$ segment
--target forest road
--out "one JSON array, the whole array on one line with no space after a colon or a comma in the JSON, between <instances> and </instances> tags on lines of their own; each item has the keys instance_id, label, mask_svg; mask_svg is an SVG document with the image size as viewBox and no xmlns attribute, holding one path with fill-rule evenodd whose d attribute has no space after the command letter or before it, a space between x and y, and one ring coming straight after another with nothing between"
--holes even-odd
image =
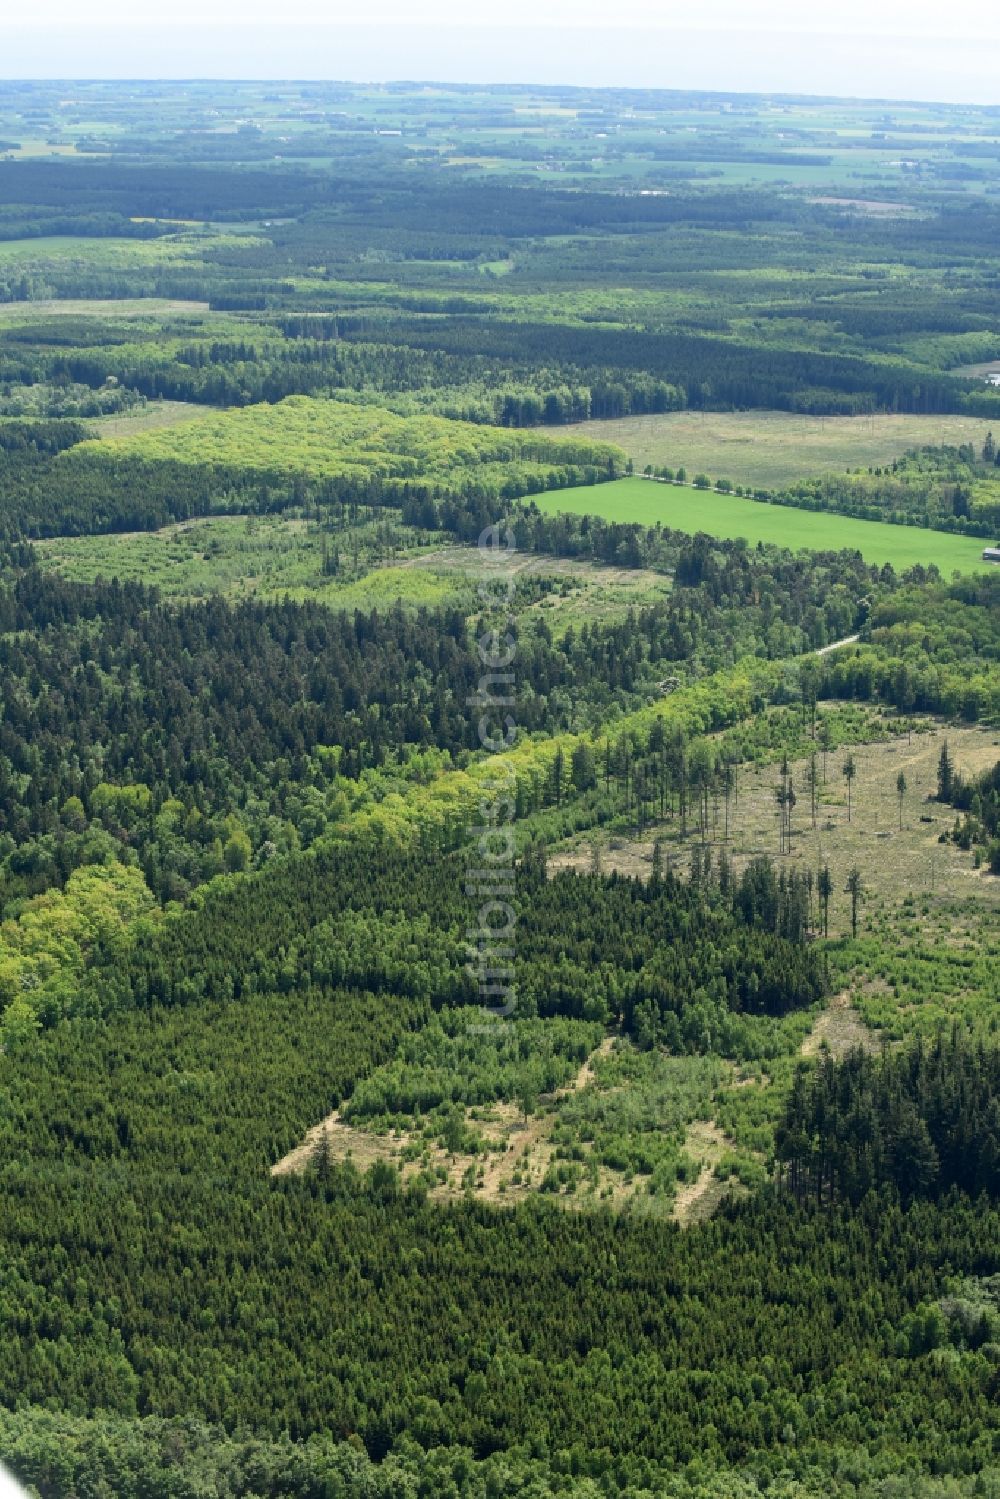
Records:
<instances>
[{"instance_id":1,"label":"forest road","mask_svg":"<svg viewBox=\"0 0 1000 1499\"><path fill-rule=\"evenodd\" d=\"M824 656L845 646L855 643L860 639L860 635L856 633L818 649L813 653L817 656Z\"/></svg>"}]
</instances>

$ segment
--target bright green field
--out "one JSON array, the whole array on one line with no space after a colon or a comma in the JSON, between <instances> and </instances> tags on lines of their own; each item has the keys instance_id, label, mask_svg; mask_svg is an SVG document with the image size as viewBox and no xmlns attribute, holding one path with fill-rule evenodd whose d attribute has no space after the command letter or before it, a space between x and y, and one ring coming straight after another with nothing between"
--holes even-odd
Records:
<instances>
[{"instance_id":1,"label":"bright green field","mask_svg":"<svg viewBox=\"0 0 1000 1499\"><path fill-rule=\"evenodd\" d=\"M725 539L741 538L778 544L793 549L835 550L858 549L870 564L891 563L898 571L919 564L935 564L946 578L954 571L985 571L992 565L981 561L986 541L918 528L888 524L770 504L636 478L626 479L535 496L539 507L551 513L595 514L611 520L651 525L659 522L668 527L692 533L700 531Z\"/></svg>"}]
</instances>

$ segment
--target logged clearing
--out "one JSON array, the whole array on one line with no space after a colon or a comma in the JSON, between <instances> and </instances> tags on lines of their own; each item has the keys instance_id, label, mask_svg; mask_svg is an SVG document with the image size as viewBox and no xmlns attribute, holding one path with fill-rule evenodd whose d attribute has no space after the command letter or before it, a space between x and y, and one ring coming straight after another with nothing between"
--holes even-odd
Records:
<instances>
[{"instance_id":1,"label":"logged clearing","mask_svg":"<svg viewBox=\"0 0 1000 1499\"><path fill-rule=\"evenodd\" d=\"M545 591L534 601L518 609L522 617L543 617L554 636L560 636L571 626L608 622L626 617L629 610L659 602L672 587L669 575L648 569L607 566L582 559L560 559L538 554L514 553L504 567L520 581L539 580ZM429 570L475 579L482 576L483 564L475 548L456 546L404 560L398 566Z\"/></svg>"},{"instance_id":2,"label":"logged clearing","mask_svg":"<svg viewBox=\"0 0 1000 1499\"><path fill-rule=\"evenodd\" d=\"M87 423L99 436L107 438L123 437L132 434L174 425L203 416L205 407L189 402L166 400L160 400L114 415L92 419Z\"/></svg>"},{"instance_id":3,"label":"logged clearing","mask_svg":"<svg viewBox=\"0 0 1000 1499\"><path fill-rule=\"evenodd\" d=\"M717 853L724 848L738 871L753 857L766 855L780 868L806 870L829 864L835 889L830 908L830 937L850 933L850 903L844 891L848 872L858 866L868 892L895 903L912 894L944 903L971 896L1000 909L1000 879L974 867L973 855L939 839L953 827L957 812L935 800L938 758L946 739L956 767L968 779L1000 761L1000 730L980 727L954 727L935 722L927 731L849 747L856 766L848 820L846 782L841 773L848 747L829 752L823 781L823 754L817 752L821 784L814 828L806 779L809 761L801 758L791 764L793 786L798 799L793 813L791 853L780 855L778 849L777 767L772 764L740 768L737 795L731 809L729 842L724 842L724 810L715 805L710 838ZM638 837L596 835L603 871L649 877L655 839L662 839L665 863L685 873L696 841L692 832L682 841L675 822L667 820ZM549 854L549 868L591 869L595 835ZM896 782L901 770L907 781L900 822Z\"/></svg>"},{"instance_id":4,"label":"logged clearing","mask_svg":"<svg viewBox=\"0 0 1000 1499\"><path fill-rule=\"evenodd\" d=\"M544 1107L526 1119L514 1103L496 1103L484 1110L466 1111L499 1150L485 1159L480 1156L446 1152L442 1147L435 1150L436 1163L447 1163L448 1178L432 1195L445 1197L455 1195L459 1183L472 1168L476 1173L475 1194L491 1200L503 1195L509 1175L519 1168L528 1175L520 1195L530 1191L533 1173L540 1179L552 1153L546 1144L554 1121L551 1107L567 1096L593 1083L595 1060L610 1053L616 1038L610 1034L582 1065L573 1080L541 1101ZM344 1121L337 1109L309 1131L303 1142L271 1167L271 1175L280 1176L303 1171L322 1149L337 1163L351 1159L362 1170L381 1159L402 1166L404 1179L418 1174L419 1163L401 1161L408 1139L403 1131L387 1136L360 1129Z\"/></svg>"},{"instance_id":5,"label":"logged clearing","mask_svg":"<svg viewBox=\"0 0 1000 1499\"><path fill-rule=\"evenodd\" d=\"M685 1143L686 1152L701 1165L696 1181L679 1188L674 1200L673 1218L680 1223L689 1223L707 1217L731 1189L730 1185L717 1176L715 1169L730 1142L714 1122L696 1120L689 1126Z\"/></svg>"},{"instance_id":6,"label":"logged clearing","mask_svg":"<svg viewBox=\"0 0 1000 1499\"><path fill-rule=\"evenodd\" d=\"M992 376L1000 377L1000 360L992 360L987 362L957 367L949 372L954 375L985 380Z\"/></svg>"},{"instance_id":7,"label":"logged clearing","mask_svg":"<svg viewBox=\"0 0 1000 1499\"><path fill-rule=\"evenodd\" d=\"M418 546L416 536L408 532L392 556L396 543L374 546L337 580L323 572L323 541L351 552L353 535L372 540L376 528L334 534L300 517L217 515L168 525L156 531L53 538L34 544L40 565L77 582L93 583L100 576L153 583L171 597L198 598L217 592L236 599L250 595L315 600L336 609L436 606L461 600L475 608L474 588L483 576L482 556L474 546ZM609 567L583 560L566 560L525 553L514 555L504 568L522 582L536 585L518 608L519 616L545 619L555 637L572 626L625 619L630 609L658 602L671 589L670 577L652 570ZM179 402L160 402L127 416L99 419L93 427L115 427L114 435L176 425L203 415L203 408Z\"/></svg>"},{"instance_id":8,"label":"logged clearing","mask_svg":"<svg viewBox=\"0 0 1000 1499\"><path fill-rule=\"evenodd\" d=\"M891 200L883 200L838 196L816 196L809 199L811 203L844 209L848 211L879 218L917 217L919 212L911 205Z\"/></svg>"},{"instance_id":9,"label":"logged clearing","mask_svg":"<svg viewBox=\"0 0 1000 1499\"><path fill-rule=\"evenodd\" d=\"M639 471L648 464L658 467L685 467L691 475L702 471L714 478L730 478L736 483L775 488L812 476L883 464L916 447L971 442L980 447L991 424L985 420L958 415L810 416L778 411L708 412L687 411L577 423L558 430L614 443L626 451ZM975 373L987 373L993 366L975 367Z\"/></svg>"},{"instance_id":10,"label":"logged clearing","mask_svg":"<svg viewBox=\"0 0 1000 1499\"><path fill-rule=\"evenodd\" d=\"M407 1183L430 1170L437 1179L429 1194L434 1200L447 1200L471 1194L485 1201L514 1204L539 1191L553 1193L562 1206L578 1209L597 1205L666 1214L683 1223L708 1215L734 1185L715 1170L733 1143L711 1119L693 1119L685 1130L683 1146L689 1180L680 1182L672 1198L651 1199L645 1175L595 1165L586 1186L581 1180L555 1188L550 1182L561 1160L553 1137L563 1103L584 1091L606 1097L620 1090L602 1088L597 1065L611 1054L619 1038L608 1034L566 1086L540 1099L538 1108L527 1118L514 1102L497 1102L486 1107L466 1110L466 1120L489 1143L489 1150L477 1154L447 1151L441 1143L429 1148L420 1142L417 1128L380 1133L354 1126L335 1111L307 1132L304 1140L271 1168L273 1177L303 1172L323 1154L334 1165L350 1161L362 1172L380 1161L394 1165Z\"/></svg>"}]
</instances>

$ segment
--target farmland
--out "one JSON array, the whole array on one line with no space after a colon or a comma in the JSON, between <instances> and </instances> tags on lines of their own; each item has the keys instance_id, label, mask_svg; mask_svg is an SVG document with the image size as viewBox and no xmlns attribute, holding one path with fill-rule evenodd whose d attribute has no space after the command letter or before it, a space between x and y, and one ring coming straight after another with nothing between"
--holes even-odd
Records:
<instances>
[{"instance_id":1,"label":"farmland","mask_svg":"<svg viewBox=\"0 0 1000 1499\"><path fill-rule=\"evenodd\" d=\"M581 435L598 436L623 448L640 472L647 465L685 467L690 475L699 472L753 487L780 488L802 478L824 473L839 474L849 469L888 464L914 447L972 443L980 448L991 426L988 420L948 415L931 417L879 413L868 416L810 416L781 411L726 412L686 411L575 424L564 429Z\"/></svg>"},{"instance_id":2,"label":"farmland","mask_svg":"<svg viewBox=\"0 0 1000 1499\"><path fill-rule=\"evenodd\" d=\"M988 571L990 565L982 560L983 542L973 538L961 538L926 529L859 520L833 514L821 514L673 484L662 484L629 477L610 484L536 497L541 508L554 513L598 514L623 523L657 524L691 533L704 532L722 538L742 538L753 544L760 542L796 549L831 550L856 549L872 564L889 563L899 571L915 566L937 566L942 573Z\"/></svg>"}]
</instances>

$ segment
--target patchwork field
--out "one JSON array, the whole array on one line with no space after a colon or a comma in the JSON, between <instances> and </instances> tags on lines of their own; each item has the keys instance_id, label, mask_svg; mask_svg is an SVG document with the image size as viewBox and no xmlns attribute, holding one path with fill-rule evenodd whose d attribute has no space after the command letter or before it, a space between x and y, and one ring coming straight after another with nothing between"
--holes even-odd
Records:
<instances>
[{"instance_id":1,"label":"patchwork field","mask_svg":"<svg viewBox=\"0 0 1000 1499\"><path fill-rule=\"evenodd\" d=\"M657 483L636 477L534 497L541 508L551 513L596 514L615 521L657 524L693 534L703 532L725 539L742 537L752 543L761 541L799 550L859 550L866 561L879 566L887 562L899 571L918 565L936 565L946 578L954 571L965 573L987 571L991 565L982 560L983 541L915 527L888 524L770 504L678 485Z\"/></svg>"},{"instance_id":2,"label":"patchwork field","mask_svg":"<svg viewBox=\"0 0 1000 1499\"><path fill-rule=\"evenodd\" d=\"M872 416L811 416L779 411L704 412L688 411L578 423L559 429L612 442L623 448L640 471L645 465L686 467L690 473L704 472L715 478L730 478L736 483L776 488L810 476L888 463L910 449L925 445L957 445L970 442L980 448L991 423L960 415L928 416L880 413ZM976 367L977 374L993 367Z\"/></svg>"}]
</instances>

